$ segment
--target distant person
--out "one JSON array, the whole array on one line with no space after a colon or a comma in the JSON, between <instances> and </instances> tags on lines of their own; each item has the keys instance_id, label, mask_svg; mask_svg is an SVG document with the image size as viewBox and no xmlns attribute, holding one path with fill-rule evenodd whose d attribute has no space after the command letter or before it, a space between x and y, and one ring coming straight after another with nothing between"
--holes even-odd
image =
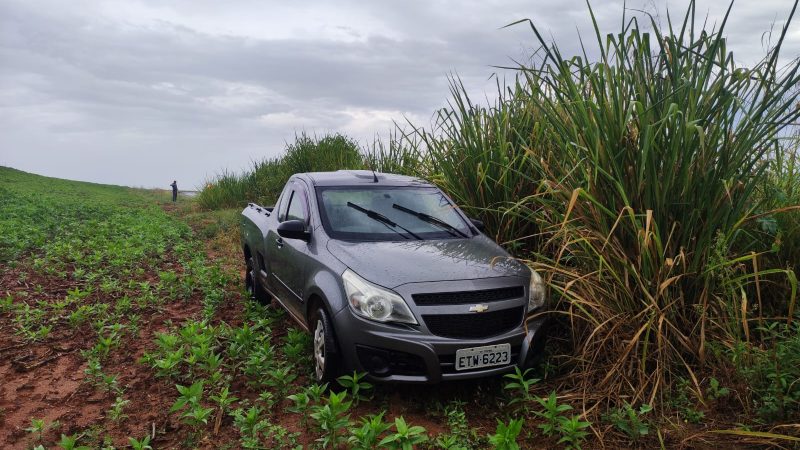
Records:
<instances>
[{"instance_id":1,"label":"distant person","mask_svg":"<svg viewBox=\"0 0 800 450\"><path fill-rule=\"evenodd\" d=\"M172 184L170 185L172 188L172 201L175 202L176 202L177 198L178 189L177 185L176 180L173 180Z\"/></svg>"}]
</instances>

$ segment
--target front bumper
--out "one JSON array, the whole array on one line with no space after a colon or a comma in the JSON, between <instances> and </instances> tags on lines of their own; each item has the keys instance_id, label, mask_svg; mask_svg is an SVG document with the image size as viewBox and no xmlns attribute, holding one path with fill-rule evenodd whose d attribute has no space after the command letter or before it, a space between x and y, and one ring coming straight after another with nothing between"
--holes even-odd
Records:
<instances>
[{"instance_id":1,"label":"front bumper","mask_svg":"<svg viewBox=\"0 0 800 450\"><path fill-rule=\"evenodd\" d=\"M537 356L542 347L546 322L544 317L527 320L527 325L522 325L502 334L480 339L457 339L437 336L421 332L419 328L384 324L363 319L354 315L347 307L333 317L343 371L349 373L354 371L367 373L369 380L379 382L420 383L438 383L442 381L471 379L496 375L513 371L516 366L524 367ZM456 371L454 362L456 350L497 344L510 343L512 351L512 364L465 371ZM373 356L387 360L389 370L376 370Z\"/></svg>"}]
</instances>

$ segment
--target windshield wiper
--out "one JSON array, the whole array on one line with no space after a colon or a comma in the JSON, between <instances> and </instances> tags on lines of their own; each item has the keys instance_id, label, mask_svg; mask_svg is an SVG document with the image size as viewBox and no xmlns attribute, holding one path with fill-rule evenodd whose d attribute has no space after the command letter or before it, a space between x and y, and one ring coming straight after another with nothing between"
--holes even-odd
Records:
<instances>
[{"instance_id":1,"label":"windshield wiper","mask_svg":"<svg viewBox=\"0 0 800 450\"><path fill-rule=\"evenodd\" d=\"M396 203L392 205L394 208L406 213L410 214L426 222L440 227L444 229L454 236L457 234L464 238L468 237L465 233L452 225L442 220L424 213L413 210L397 204Z\"/></svg>"},{"instance_id":2,"label":"windshield wiper","mask_svg":"<svg viewBox=\"0 0 800 450\"><path fill-rule=\"evenodd\" d=\"M404 235L395 229L395 227L400 228L410 235L419 240L423 240L421 237L383 215L378 212L364 208L351 202L347 202L347 206L355 209L358 211L363 213L369 217L384 224L391 230L399 234L408 240L408 237Z\"/></svg>"}]
</instances>

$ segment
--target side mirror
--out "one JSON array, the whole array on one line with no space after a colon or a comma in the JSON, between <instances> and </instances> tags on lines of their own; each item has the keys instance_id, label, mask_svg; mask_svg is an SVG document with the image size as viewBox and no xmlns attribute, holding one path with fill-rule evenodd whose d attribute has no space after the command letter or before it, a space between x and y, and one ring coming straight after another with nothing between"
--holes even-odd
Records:
<instances>
[{"instance_id":1,"label":"side mirror","mask_svg":"<svg viewBox=\"0 0 800 450\"><path fill-rule=\"evenodd\" d=\"M485 230L485 226L484 222L476 219L470 219L471 223L481 232L484 232Z\"/></svg>"},{"instance_id":2,"label":"side mirror","mask_svg":"<svg viewBox=\"0 0 800 450\"><path fill-rule=\"evenodd\" d=\"M311 237L311 233L306 230L304 221L298 220L288 220L279 224L277 228L277 233L282 237L289 239L299 239L308 242Z\"/></svg>"}]
</instances>

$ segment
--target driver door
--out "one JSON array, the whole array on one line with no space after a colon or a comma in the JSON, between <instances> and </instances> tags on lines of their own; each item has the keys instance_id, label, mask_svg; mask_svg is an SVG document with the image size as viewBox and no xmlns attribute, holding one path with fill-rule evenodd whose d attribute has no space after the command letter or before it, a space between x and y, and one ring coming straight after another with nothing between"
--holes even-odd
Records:
<instances>
[{"instance_id":1,"label":"driver door","mask_svg":"<svg viewBox=\"0 0 800 450\"><path fill-rule=\"evenodd\" d=\"M309 257L308 243L298 239L287 239L280 236L272 229L268 241L268 252L271 256L271 269L270 273L273 278L273 286L276 294L287 309L296 316L302 317L303 292L308 265ZM292 181L291 190L288 194L286 207L282 203L278 219L280 223L289 220L302 220L308 227L309 221L309 206L306 189L302 182Z\"/></svg>"}]
</instances>

